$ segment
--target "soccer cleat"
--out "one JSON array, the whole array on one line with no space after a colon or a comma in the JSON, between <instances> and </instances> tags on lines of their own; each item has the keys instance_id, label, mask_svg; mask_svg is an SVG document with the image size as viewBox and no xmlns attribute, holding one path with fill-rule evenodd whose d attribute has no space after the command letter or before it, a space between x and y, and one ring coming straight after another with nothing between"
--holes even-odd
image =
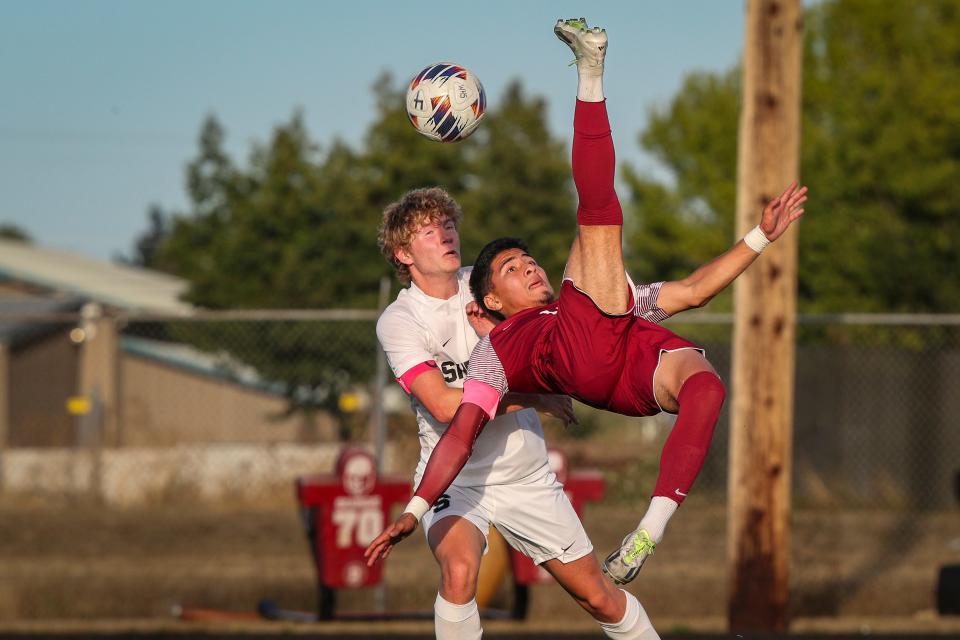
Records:
<instances>
[{"instance_id":1,"label":"soccer cleat","mask_svg":"<svg viewBox=\"0 0 960 640\"><path fill-rule=\"evenodd\" d=\"M575 60L570 64L577 64L579 71L597 75L601 75L603 71L604 60L607 49L608 41L605 29L587 26L585 18L558 20L553 30L558 38L569 46L575 55Z\"/></svg>"},{"instance_id":2,"label":"soccer cleat","mask_svg":"<svg viewBox=\"0 0 960 640\"><path fill-rule=\"evenodd\" d=\"M648 557L654 554L656 544L645 529L641 528L630 534L624 539L621 547L610 554L603 563L603 572L609 576L616 584L621 585L629 583L636 577L645 561Z\"/></svg>"}]
</instances>

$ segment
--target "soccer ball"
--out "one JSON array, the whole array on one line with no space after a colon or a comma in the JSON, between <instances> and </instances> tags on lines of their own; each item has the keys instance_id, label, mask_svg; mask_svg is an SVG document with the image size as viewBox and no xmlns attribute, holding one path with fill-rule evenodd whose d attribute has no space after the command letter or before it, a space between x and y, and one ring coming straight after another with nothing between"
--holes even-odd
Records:
<instances>
[{"instance_id":1,"label":"soccer ball","mask_svg":"<svg viewBox=\"0 0 960 640\"><path fill-rule=\"evenodd\" d=\"M444 142L454 142L465 139L473 133L484 115L486 106L485 92L478 78L464 67L449 63L438 63L426 67L411 80L406 95L406 108L410 121L418 132L433 140Z\"/></svg>"}]
</instances>

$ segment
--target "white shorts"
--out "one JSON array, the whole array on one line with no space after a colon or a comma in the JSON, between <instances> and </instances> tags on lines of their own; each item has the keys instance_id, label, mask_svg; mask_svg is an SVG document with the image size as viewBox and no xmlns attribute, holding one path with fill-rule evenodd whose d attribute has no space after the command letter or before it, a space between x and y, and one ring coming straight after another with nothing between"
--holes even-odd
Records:
<instances>
[{"instance_id":1,"label":"white shorts","mask_svg":"<svg viewBox=\"0 0 960 640\"><path fill-rule=\"evenodd\" d=\"M573 507L553 471L528 482L470 487L450 486L422 519L423 529L429 540L429 528L447 516L460 516L472 522L487 538L490 525L496 526L510 545L539 564L555 558L564 563L572 562L592 552L593 547Z\"/></svg>"}]
</instances>

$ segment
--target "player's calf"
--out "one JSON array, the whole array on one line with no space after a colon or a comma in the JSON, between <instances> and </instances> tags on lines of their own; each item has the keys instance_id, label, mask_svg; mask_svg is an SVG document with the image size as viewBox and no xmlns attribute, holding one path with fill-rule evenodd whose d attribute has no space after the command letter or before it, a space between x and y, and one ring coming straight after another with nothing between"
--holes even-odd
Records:
<instances>
[{"instance_id":1,"label":"player's calf","mask_svg":"<svg viewBox=\"0 0 960 640\"><path fill-rule=\"evenodd\" d=\"M651 556L663 537L666 525L686 496L703 466L725 396L724 384L714 372L702 370L687 377L677 396L679 407L678 417L662 451L658 476L651 504L636 530L627 535L621 546L607 557L603 565L604 572L617 584L625 584L636 577L647 558Z\"/></svg>"}]
</instances>

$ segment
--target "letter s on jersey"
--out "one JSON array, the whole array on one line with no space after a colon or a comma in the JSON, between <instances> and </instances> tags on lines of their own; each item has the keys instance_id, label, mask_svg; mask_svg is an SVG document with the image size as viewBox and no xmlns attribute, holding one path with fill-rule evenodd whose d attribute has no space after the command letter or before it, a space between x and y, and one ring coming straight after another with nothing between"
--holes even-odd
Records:
<instances>
[{"instance_id":1,"label":"letter s on jersey","mask_svg":"<svg viewBox=\"0 0 960 640\"><path fill-rule=\"evenodd\" d=\"M459 379L465 379L468 363L456 363L449 361L445 361L440 364L440 370L446 383L451 383Z\"/></svg>"},{"instance_id":2,"label":"letter s on jersey","mask_svg":"<svg viewBox=\"0 0 960 640\"><path fill-rule=\"evenodd\" d=\"M434 513L438 513L443 510L450 506L450 495L445 493L440 496L432 506Z\"/></svg>"}]
</instances>

